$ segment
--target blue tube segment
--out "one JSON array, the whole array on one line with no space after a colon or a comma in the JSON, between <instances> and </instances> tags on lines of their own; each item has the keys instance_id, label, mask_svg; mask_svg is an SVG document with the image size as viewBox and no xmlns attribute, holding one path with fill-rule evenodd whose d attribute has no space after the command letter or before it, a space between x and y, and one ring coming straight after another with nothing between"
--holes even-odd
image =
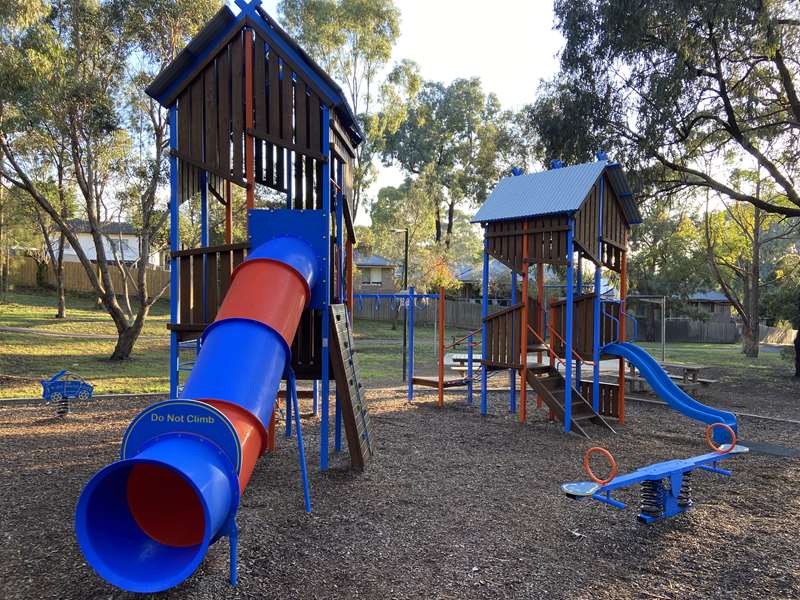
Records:
<instances>
[{"instance_id":1,"label":"blue tube segment","mask_svg":"<svg viewBox=\"0 0 800 600\"><path fill-rule=\"evenodd\" d=\"M177 585L193 573L204 557L208 547L219 535L224 523L235 513L239 498L238 480L230 462L215 446L199 437L184 434L161 438L134 458L113 463L100 471L91 479L82 493L76 509L76 533L79 545L87 561L98 574L110 583L125 590L146 593L161 591ZM141 464L157 465L169 469L184 479L194 491L203 508L203 535L201 543L186 547L167 546L152 539L136 523L129 508L127 494L127 482L132 469Z\"/></svg>"},{"instance_id":2,"label":"blue tube segment","mask_svg":"<svg viewBox=\"0 0 800 600\"><path fill-rule=\"evenodd\" d=\"M299 273L308 284L309 288L313 288L317 275L320 271L318 263L313 250L309 244L302 239L285 236L268 241L261 245L250 254L244 264L255 259L269 259L285 263Z\"/></svg>"},{"instance_id":3,"label":"blue tube segment","mask_svg":"<svg viewBox=\"0 0 800 600\"><path fill-rule=\"evenodd\" d=\"M264 324L246 319L228 319L214 323L207 331L201 351L198 358L180 397L199 400L212 399L225 401L242 406L257 417L264 427L268 427L275 400L289 355L289 350L281 336Z\"/></svg>"}]
</instances>

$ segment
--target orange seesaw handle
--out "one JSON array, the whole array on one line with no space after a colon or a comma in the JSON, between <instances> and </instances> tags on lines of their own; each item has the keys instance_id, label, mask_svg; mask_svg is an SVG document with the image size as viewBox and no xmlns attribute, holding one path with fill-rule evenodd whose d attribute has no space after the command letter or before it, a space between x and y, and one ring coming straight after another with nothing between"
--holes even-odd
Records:
<instances>
[{"instance_id":1,"label":"orange seesaw handle","mask_svg":"<svg viewBox=\"0 0 800 600\"><path fill-rule=\"evenodd\" d=\"M737 444L737 438L735 432L729 425L721 422L716 422L708 425L705 432L706 443L711 449L720 454L725 454L731 452ZM714 429L719 427L726 430L729 434L731 439L729 448L725 449L721 449L723 445L717 446L714 444L712 435Z\"/></svg>"},{"instance_id":2,"label":"orange seesaw handle","mask_svg":"<svg viewBox=\"0 0 800 600\"><path fill-rule=\"evenodd\" d=\"M583 460L583 465L584 469L592 481L600 485L606 485L615 478L618 473L617 463L611 453L603 447L593 447L588 449ZM591 456L595 453L599 453L605 456L609 461L611 469L609 476L605 479L601 479L596 476L592 470L589 463Z\"/></svg>"}]
</instances>

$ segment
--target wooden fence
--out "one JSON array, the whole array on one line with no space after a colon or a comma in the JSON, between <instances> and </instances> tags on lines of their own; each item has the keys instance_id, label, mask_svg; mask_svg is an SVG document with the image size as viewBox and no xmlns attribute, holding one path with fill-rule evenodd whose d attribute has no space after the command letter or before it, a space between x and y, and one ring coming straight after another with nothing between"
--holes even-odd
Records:
<instances>
[{"instance_id":1,"label":"wooden fence","mask_svg":"<svg viewBox=\"0 0 800 600\"><path fill-rule=\"evenodd\" d=\"M355 299L354 320L364 319L362 320L391 321L396 318L398 323L402 323L403 311L396 300L382 299L378 301L374 299L367 299L361 300ZM445 321L446 327L454 327L468 329L477 329L481 327L481 303L453 300L445 300ZM434 325L437 321L438 309L438 299L418 300L415 308L414 319L416 324ZM504 305L490 305L489 310L490 314L503 309Z\"/></svg>"},{"instance_id":2,"label":"wooden fence","mask_svg":"<svg viewBox=\"0 0 800 600\"><path fill-rule=\"evenodd\" d=\"M37 264L35 260L29 257L15 257L10 260L9 277L9 282L14 285L26 287L34 287L38 286L37 277ZM65 289L69 291L90 292L94 291L82 264L77 262L64 262L64 275ZM169 282L170 272L154 269L148 269L146 274L149 294L155 295ZM123 274L117 266L110 266L109 271L115 291L121 294L123 289ZM48 264L45 276L45 284L55 287L56 283L54 274ZM169 286L167 288L162 298L169 298Z\"/></svg>"}]
</instances>

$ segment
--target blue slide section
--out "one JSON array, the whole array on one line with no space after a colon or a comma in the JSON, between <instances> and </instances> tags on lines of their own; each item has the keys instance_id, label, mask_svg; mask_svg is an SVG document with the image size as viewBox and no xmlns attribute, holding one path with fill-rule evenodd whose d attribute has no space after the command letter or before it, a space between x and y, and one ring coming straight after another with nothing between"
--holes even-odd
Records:
<instances>
[{"instance_id":1,"label":"blue slide section","mask_svg":"<svg viewBox=\"0 0 800 600\"><path fill-rule=\"evenodd\" d=\"M690 418L709 424L721 422L729 426L738 434L736 416L732 413L710 407L699 402L687 394L677 385L670 378L655 359L643 349L631 343L611 343L603 347L601 353L621 357L625 359L634 365L659 397L666 401L670 407ZM729 443L729 435L723 430L715 429L714 434L716 443ZM716 439L718 435L722 439Z\"/></svg>"}]
</instances>

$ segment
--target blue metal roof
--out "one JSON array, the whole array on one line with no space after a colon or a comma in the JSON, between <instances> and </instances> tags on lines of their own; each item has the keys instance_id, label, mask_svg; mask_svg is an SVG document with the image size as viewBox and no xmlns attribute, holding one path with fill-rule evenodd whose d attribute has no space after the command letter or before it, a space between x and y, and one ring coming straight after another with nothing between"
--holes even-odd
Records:
<instances>
[{"instance_id":1,"label":"blue metal roof","mask_svg":"<svg viewBox=\"0 0 800 600\"><path fill-rule=\"evenodd\" d=\"M610 182L620 200L627 219L630 224L641 223L641 217L621 167L618 163L611 163L604 160L559 168L532 174L508 177L501 180L473 218L472 223L480 223L544 215L574 212L578 210L603 172L607 172Z\"/></svg>"},{"instance_id":2,"label":"blue metal roof","mask_svg":"<svg viewBox=\"0 0 800 600\"><path fill-rule=\"evenodd\" d=\"M382 267L391 268L400 266L383 257L378 255L364 256L357 252L354 255L354 263L359 267Z\"/></svg>"},{"instance_id":3,"label":"blue metal roof","mask_svg":"<svg viewBox=\"0 0 800 600\"><path fill-rule=\"evenodd\" d=\"M690 294L687 298L691 301L698 302L714 302L731 303L723 293L716 291L701 291Z\"/></svg>"}]
</instances>

